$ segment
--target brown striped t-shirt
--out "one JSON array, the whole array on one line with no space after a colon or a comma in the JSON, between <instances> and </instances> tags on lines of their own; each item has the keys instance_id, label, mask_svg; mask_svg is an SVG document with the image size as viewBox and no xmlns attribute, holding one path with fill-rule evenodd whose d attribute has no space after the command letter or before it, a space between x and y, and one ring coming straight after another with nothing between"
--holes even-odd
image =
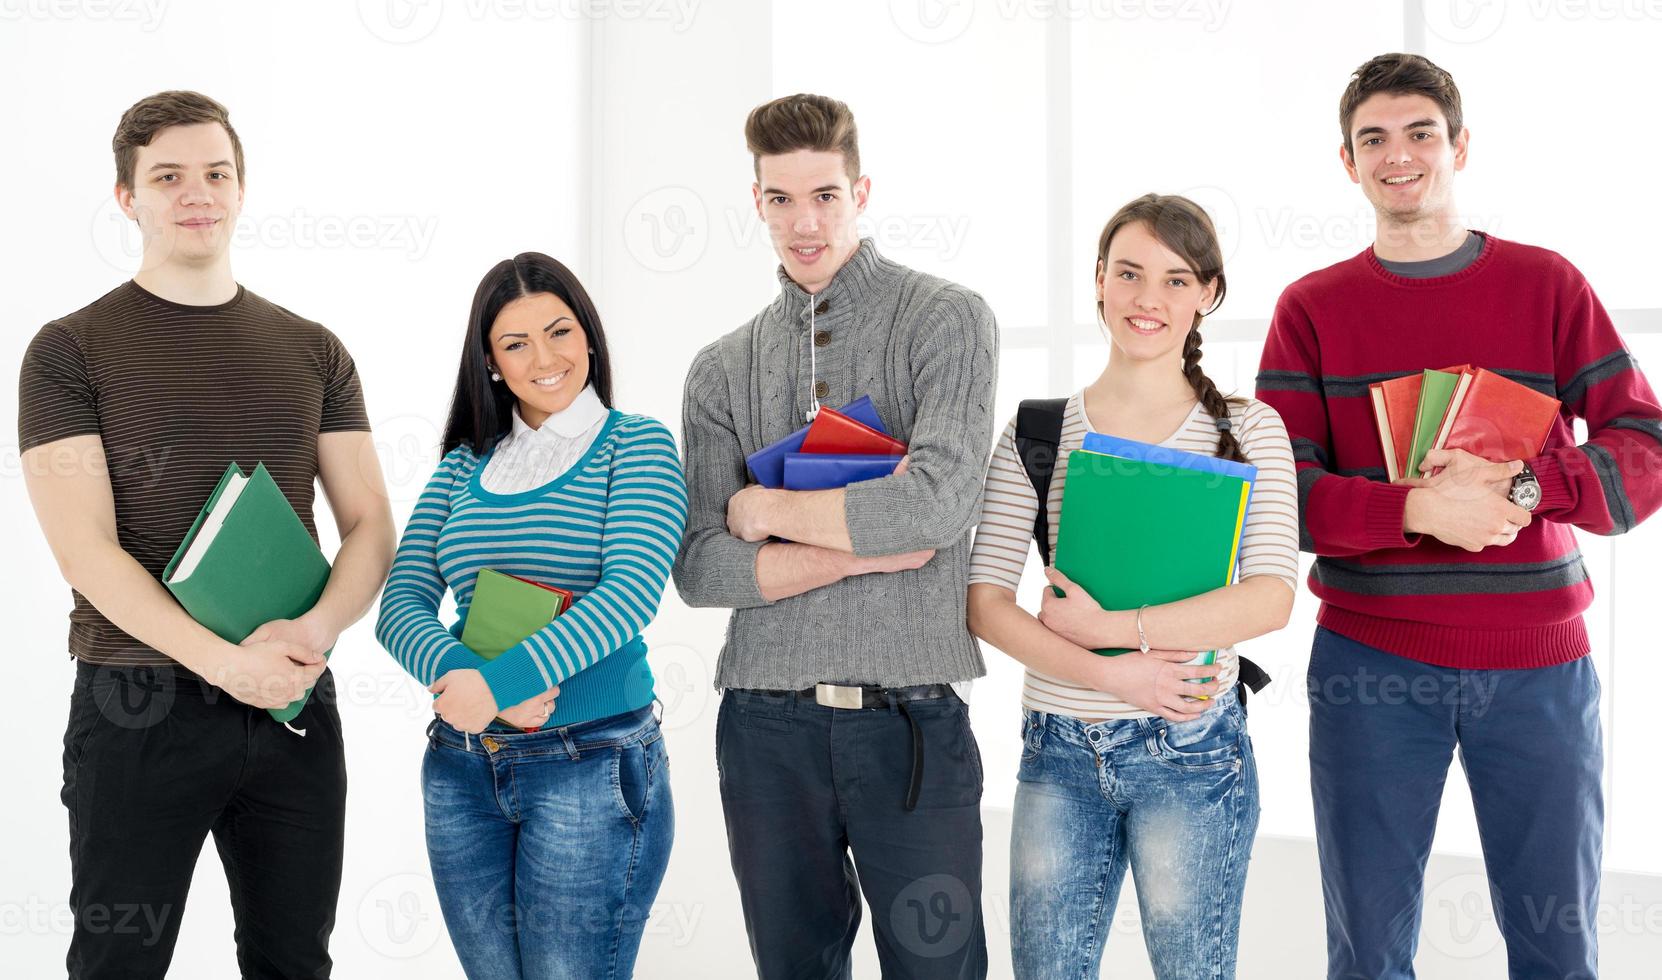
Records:
<instances>
[{"instance_id":1,"label":"brown striped t-shirt","mask_svg":"<svg viewBox=\"0 0 1662 980\"><path fill-rule=\"evenodd\" d=\"M218 306L187 306L166 301L129 281L81 310L43 326L28 347L21 368L18 418L20 451L81 435L100 435L113 492L119 545L158 579L230 462L247 471L262 462L315 538L312 509L320 432L369 430L356 366L340 341L322 325L304 319L239 286L235 298ZM71 655L94 664L170 664L169 658L126 634L75 592L68 646Z\"/></svg>"},{"instance_id":2,"label":"brown striped t-shirt","mask_svg":"<svg viewBox=\"0 0 1662 980\"><path fill-rule=\"evenodd\" d=\"M1236 567L1241 580L1265 574L1282 580L1296 590L1298 563L1297 493L1292 452L1285 428L1275 410L1251 398L1232 403L1231 423L1249 463L1258 468L1249 513L1243 527ZM1015 442L1015 419L1010 420L994 449L984 490L981 515L971 555L969 582L990 584L1016 591L1027 559L1038 508L1037 495L1023 468ZM1022 705L1028 709L1086 719L1150 717L1147 713L1111 694L1083 687L1030 669L1025 674ZM1092 429L1083 407L1083 392L1076 392L1067 400L1056 462L1048 494L1049 542L1054 554L1069 457ZM1218 434L1213 417L1198 403L1176 431L1160 445L1211 456L1217 452ZM1218 680L1226 689L1238 679L1238 659L1234 647L1217 651Z\"/></svg>"}]
</instances>

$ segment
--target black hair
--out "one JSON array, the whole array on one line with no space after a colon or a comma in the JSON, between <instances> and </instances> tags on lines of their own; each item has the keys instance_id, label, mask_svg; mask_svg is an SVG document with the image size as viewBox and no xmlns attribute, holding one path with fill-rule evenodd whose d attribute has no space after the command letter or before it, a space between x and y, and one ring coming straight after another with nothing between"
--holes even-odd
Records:
<instances>
[{"instance_id":1,"label":"black hair","mask_svg":"<svg viewBox=\"0 0 1662 980\"><path fill-rule=\"evenodd\" d=\"M554 294L571 308L593 351L589 358L588 382L606 407L613 408L610 359L602 324L589 294L568 267L552 257L538 252L523 252L492 267L481 280L472 303L452 402L441 445L441 456L463 444L482 456L510 431L516 398L504 382L491 380L488 359L491 328L502 309L516 299L542 293Z\"/></svg>"}]
</instances>

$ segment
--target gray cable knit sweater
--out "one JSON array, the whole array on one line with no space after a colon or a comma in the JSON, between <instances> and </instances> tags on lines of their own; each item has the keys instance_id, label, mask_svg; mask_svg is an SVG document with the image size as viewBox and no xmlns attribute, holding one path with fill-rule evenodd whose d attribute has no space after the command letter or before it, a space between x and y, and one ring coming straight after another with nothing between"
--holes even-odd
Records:
<instances>
[{"instance_id":1,"label":"gray cable knit sweater","mask_svg":"<svg viewBox=\"0 0 1662 980\"><path fill-rule=\"evenodd\" d=\"M750 322L700 351L690 369L684 394L683 447L690 506L685 538L673 570L678 591L689 605L734 608L714 683L719 688L801 689L822 681L897 686L967 680L985 673L980 651L966 625L969 530L974 523L992 437L998 339L994 317L979 294L883 258L867 238L825 289L811 297L780 271L781 294ZM759 592L755 569L760 544L743 542L726 532L726 502L747 483L745 456L799 429L812 402L809 345L815 342L821 404L835 408L869 394L889 432L909 445L911 463L907 474L853 485L846 490L846 520L855 553L864 557L933 548L936 556L918 570L856 577L769 604ZM815 306L815 337L810 336L809 303Z\"/></svg>"}]
</instances>

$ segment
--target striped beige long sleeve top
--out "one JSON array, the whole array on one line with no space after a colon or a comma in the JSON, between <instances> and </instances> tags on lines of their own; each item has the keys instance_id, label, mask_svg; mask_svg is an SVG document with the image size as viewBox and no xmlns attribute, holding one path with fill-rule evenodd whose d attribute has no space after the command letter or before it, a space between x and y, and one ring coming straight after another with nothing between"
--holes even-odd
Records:
<instances>
[{"instance_id":1,"label":"striped beige long sleeve top","mask_svg":"<svg viewBox=\"0 0 1662 980\"><path fill-rule=\"evenodd\" d=\"M1259 469L1236 565L1239 580L1266 575L1282 579L1296 590L1298 574L1297 490L1292 451L1284 424L1274 409L1252 398L1233 404L1231 420L1248 461ZM971 558L969 581L1018 590L1038 509L1036 493L1023 468L1015 443L1015 419L1011 419L997 442L989 466ZM1028 669L1024 681L1023 706L1033 710L1092 720L1151 716L1115 696L1078 685ZM1069 456L1093 430L1084 411L1082 390L1068 398L1054 473L1048 494L1049 540L1054 554ZM1175 433L1162 442L1163 446L1210 455L1216 453L1218 435L1213 417L1198 403ZM1238 655L1232 646L1218 652L1219 679L1226 688L1237 682Z\"/></svg>"}]
</instances>

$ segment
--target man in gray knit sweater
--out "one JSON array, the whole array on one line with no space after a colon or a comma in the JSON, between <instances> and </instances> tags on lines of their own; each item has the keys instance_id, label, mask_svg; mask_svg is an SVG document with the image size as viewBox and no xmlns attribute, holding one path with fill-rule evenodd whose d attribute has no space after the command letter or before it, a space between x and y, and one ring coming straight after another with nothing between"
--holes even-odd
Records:
<instances>
[{"instance_id":1,"label":"man in gray knit sweater","mask_svg":"<svg viewBox=\"0 0 1662 980\"><path fill-rule=\"evenodd\" d=\"M762 978L848 978L862 891L870 907L885 978L984 978L987 960L981 915L981 767L965 704L953 686L985 673L965 616L969 541L991 439L997 348L995 318L975 292L884 259L855 229L871 187L860 173L855 124L846 104L822 96L796 95L761 105L746 120L746 139L756 163L755 201L781 262L779 296L748 323L700 351L688 374L683 419L690 514L674 580L689 605L734 608L715 681L724 692L717 725L717 756L730 851L758 973ZM889 432L909 445L909 455L895 475L834 490L796 492L747 485L745 456L799 429L820 405L838 406L868 394Z\"/></svg>"}]
</instances>

